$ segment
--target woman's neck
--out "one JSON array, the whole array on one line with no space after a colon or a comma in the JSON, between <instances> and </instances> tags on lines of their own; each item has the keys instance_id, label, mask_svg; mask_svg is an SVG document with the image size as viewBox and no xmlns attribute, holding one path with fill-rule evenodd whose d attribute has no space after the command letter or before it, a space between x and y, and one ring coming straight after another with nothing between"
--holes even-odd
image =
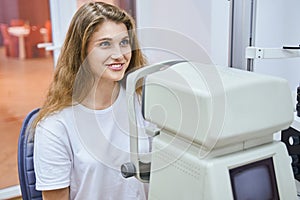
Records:
<instances>
[{"instance_id":1,"label":"woman's neck","mask_svg":"<svg viewBox=\"0 0 300 200\"><path fill-rule=\"evenodd\" d=\"M98 110L102 110L111 106L116 100L118 96L120 89L120 84L117 82L111 82L99 81L99 83L94 86L91 91L83 101L82 104L87 107L91 109Z\"/></svg>"}]
</instances>

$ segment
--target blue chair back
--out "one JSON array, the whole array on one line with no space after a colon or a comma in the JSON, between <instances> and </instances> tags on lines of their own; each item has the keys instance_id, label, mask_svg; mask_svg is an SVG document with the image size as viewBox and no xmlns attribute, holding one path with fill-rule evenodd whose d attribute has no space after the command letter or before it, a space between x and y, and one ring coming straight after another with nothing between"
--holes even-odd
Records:
<instances>
[{"instance_id":1,"label":"blue chair back","mask_svg":"<svg viewBox=\"0 0 300 200\"><path fill-rule=\"evenodd\" d=\"M31 128L31 124L36 116L39 110L39 108L38 108L32 111L28 114L24 120L21 128L20 133L18 144L18 170L20 186L23 200L42 200L42 192L40 191L35 190L35 186L36 180L34 170L33 159L34 141L33 132Z\"/></svg>"}]
</instances>

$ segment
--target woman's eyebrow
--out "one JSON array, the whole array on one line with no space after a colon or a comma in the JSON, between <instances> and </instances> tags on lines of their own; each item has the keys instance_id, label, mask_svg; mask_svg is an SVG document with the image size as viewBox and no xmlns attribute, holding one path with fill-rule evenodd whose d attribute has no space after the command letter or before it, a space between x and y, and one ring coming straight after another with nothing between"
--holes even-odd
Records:
<instances>
[{"instance_id":1,"label":"woman's eyebrow","mask_svg":"<svg viewBox=\"0 0 300 200\"><path fill-rule=\"evenodd\" d=\"M104 41L105 40L112 41L114 39L107 37L102 38L96 39L96 41Z\"/></svg>"},{"instance_id":2,"label":"woman's eyebrow","mask_svg":"<svg viewBox=\"0 0 300 200\"><path fill-rule=\"evenodd\" d=\"M104 38L99 38L95 40L95 42L108 41L113 41L114 39L115 38L106 37L102 37ZM129 39L129 35L127 35L123 37L122 38L121 40L125 39Z\"/></svg>"}]
</instances>

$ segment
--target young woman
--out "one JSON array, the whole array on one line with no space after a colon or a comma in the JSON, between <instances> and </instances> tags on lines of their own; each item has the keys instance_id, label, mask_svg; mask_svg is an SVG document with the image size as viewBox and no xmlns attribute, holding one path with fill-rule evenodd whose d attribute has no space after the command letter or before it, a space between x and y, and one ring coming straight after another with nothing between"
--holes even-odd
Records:
<instances>
[{"instance_id":1,"label":"young woman","mask_svg":"<svg viewBox=\"0 0 300 200\"><path fill-rule=\"evenodd\" d=\"M145 185L134 178L124 179L120 172L120 166L130 160L129 135L127 105L124 85L126 72L140 68L146 63L138 44L134 21L126 12L112 5L99 2L91 2L84 5L78 9L73 18L66 36L57 65L53 81L48 92L47 98L34 124L35 130L34 162L36 177L36 189L43 191L43 199L99 199L103 200L110 199L126 199L130 200L147 199L147 190ZM148 152L150 147L148 137L141 132L140 152ZM139 115L140 126L144 126L143 117Z\"/></svg>"}]
</instances>

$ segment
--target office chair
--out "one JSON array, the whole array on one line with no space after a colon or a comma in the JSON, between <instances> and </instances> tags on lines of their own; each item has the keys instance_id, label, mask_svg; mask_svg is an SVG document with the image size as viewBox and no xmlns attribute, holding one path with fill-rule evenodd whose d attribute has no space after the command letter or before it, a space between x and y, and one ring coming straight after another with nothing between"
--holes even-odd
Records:
<instances>
[{"instance_id":1,"label":"office chair","mask_svg":"<svg viewBox=\"0 0 300 200\"><path fill-rule=\"evenodd\" d=\"M38 44L40 43L44 43L45 42L43 36L40 31L40 28L42 27L36 26L31 26L29 35L28 35L24 37L25 43L26 58L34 58L45 57L45 49L43 48L38 48Z\"/></svg>"},{"instance_id":2,"label":"office chair","mask_svg":"<svg viewBox=\"0 0 300 200\"><path fill-rule=\"evenodd\" d=\"M5 53L7 57L18 57L19 55L18 56L19 47L18 38L15 36L10 35L8 31L8 25L6 24L0 23L0 32L2 35L3 40L3 44L5 48Z\"/></svg>"},{"instance_id":3,"label":"office chair","mask_svg":"<svg viewBox=\"0 0 300 200\"><path fill-rule=\"evenodd\" d=\"M10 26L24 26L25 25L25 21L22 19L11 19L10 22Z\"/></svg>"},{"instance_id":4,"label":"office chair","mask_svg":"<svg viewBox=\"0 0 300 200\"><path fill-rule=\"evenodd\" d=\"M20 186L23 200L42 200L42 192L40 191L36 191L35 188L36 179L35 177L33 161L33 155L34 141L33 137L32 130L30 127L32 122L36 116L39 110L39 108L33 110L26 116L24 120L21 128L20 133L18 144L18 170Z\"/></svg>"},{"instance_id":5,"label":"office chair","mask_svg":"<svg viewBox=\"0 0 300 200\"><path fill-rule=\"evenodd\" d=\"M52 42L52 28L51 21L50 20L46 20L45 24L44 25L44 26L47 30L47 40L49 40L45 42Z\"/></svg>"}]
</instances>

